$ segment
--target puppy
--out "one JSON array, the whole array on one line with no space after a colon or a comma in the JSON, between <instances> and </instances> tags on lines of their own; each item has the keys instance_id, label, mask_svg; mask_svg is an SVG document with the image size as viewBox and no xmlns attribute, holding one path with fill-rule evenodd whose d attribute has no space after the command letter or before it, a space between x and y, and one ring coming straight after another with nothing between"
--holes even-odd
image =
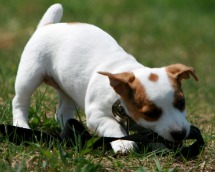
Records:
<instances>
[{"instance_id":1,"label":"puppy","mask_svg":"<svg viewBox=\"0 0 215 172\"><path fill-rule=\"evenodd\" d=\"M63 13L62 5L56 4L48 9L41 20L36 30L27 44L22 54L17 74L15 85L15 96L13 100L13 125L26 128L29 128L28 121L28 111L31 95L40 84L44 82L57 90L59 97L59 105L56 113L56 117L62 128L68 119L74 118L75 110L77 106L85 110L87 125L88 128L96 132L101 136L121 137L127 135L126 131L118 122L112 113L111 108L115 101L119 99L126 112L138 125L152 130L156 132L161 136L168 140L177 142L183 140L189 134L190 124L186 119L185 100L181 85L182 79L188 79L190 75L196 80L198 80L193 68L180 64L174 64L169 66L158 68L149 68L137 62L135 58L123 50L111 36L99 28L90 24L78 23L59 23ZM133 141L118 140L111 143L114 152L118 152L125 153L137 146Z\"/></svg>"}]
</instances>

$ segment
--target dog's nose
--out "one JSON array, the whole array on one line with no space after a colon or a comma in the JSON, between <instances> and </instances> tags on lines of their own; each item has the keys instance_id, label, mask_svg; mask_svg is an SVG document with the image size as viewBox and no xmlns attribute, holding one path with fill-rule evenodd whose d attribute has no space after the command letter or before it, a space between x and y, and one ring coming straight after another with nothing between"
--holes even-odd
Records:
<instances>
[{"instance_id":1,"label":"dog's nose","mask_svg":"<svg viewBox=\"0 0 215 172\"><path fill-rule=\"evenodd\" d=\"M172 138L176 141L180 141L184 139L185 139L186 135L187 134L185 129L183 129L179 131L172 131L171 134Z\"/></svg>"}]
</instances>

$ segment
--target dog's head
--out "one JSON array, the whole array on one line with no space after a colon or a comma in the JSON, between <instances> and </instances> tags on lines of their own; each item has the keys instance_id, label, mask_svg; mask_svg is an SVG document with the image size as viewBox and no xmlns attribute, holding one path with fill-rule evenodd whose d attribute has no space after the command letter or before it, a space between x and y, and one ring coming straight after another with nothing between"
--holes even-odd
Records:
<instances>
[{"instance_id":1,"label":"dog's head","mask_svg":"<svg viewBox=\"0 0 215 172\"><path fill-rule=\"evenodd\" d=\"M132 72L127 72L115 74L104 72L98 72L101 74L108 76L110 81L110 85L114 88L115 92L120 95L124 106L127 112L134 121L141 126L151 129L166 139L170 141L181 141L186 138L189 133L190 129L190 125L186 118L186 108L184 95L181 86L181 81L184 79L188 79L192 75L197 81L198 79L194 72L193 68L180 64L175 64L166 67L158 68L148 68L138 69Z\"/></svg>"}]
</instances>

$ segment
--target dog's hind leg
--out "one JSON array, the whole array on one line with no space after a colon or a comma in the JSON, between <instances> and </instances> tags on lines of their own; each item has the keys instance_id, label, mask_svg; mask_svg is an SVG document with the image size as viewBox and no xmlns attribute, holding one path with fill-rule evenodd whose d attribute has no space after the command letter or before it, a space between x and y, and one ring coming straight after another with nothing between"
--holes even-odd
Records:
<instances>
[{"instance_id":1,"label":"dog's hind leg","mask_svg":"<svg viewBox=\"0 0 215 172\"><path fill-rule=\"evenodd\" d=\"M25 128L30 128L28 124L28 109L30 104L30 100L31 96L35 90L42 82L42 76L38 69L35 67L30 66L26 66L26 64L22 64L22 62L21 61L19 68L16 79L15 86L15 96L13 99L12 106L13 104L13 125Z\"/></svg>"},{"instance_id":2,"label":"dog's hind leg","mask_svg":"<svg viewBox=\"0 0 215 172\"><path fill-rule=\"evenodd\" d=\"M59 99L59 103L56 115L55 116L56 120L60 123L61 128L63 128L64 127L67 120L73 118L74 118L76 111L76 107L77 107L75 102L66 94L62 91L60 91L58 90Z\"/></svg>"}]
</instances>

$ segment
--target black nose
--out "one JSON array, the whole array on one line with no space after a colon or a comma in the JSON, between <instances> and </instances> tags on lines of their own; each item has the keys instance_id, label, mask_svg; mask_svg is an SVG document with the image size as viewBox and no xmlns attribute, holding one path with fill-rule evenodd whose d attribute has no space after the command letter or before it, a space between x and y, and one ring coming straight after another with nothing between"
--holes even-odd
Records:
<instances>
[{"instance_id":1,"label":"black nose","mask_svg":"<svg viewBox=\"0 0 215 172\"><path fill-rule=\"evenodd\" d=\"M176 141L180 141L184 139L185 139L186 135L187 134L185 129L183 129L179 131L172 131L171 134L172 138Z\"/></svg>"}]
</instances>

